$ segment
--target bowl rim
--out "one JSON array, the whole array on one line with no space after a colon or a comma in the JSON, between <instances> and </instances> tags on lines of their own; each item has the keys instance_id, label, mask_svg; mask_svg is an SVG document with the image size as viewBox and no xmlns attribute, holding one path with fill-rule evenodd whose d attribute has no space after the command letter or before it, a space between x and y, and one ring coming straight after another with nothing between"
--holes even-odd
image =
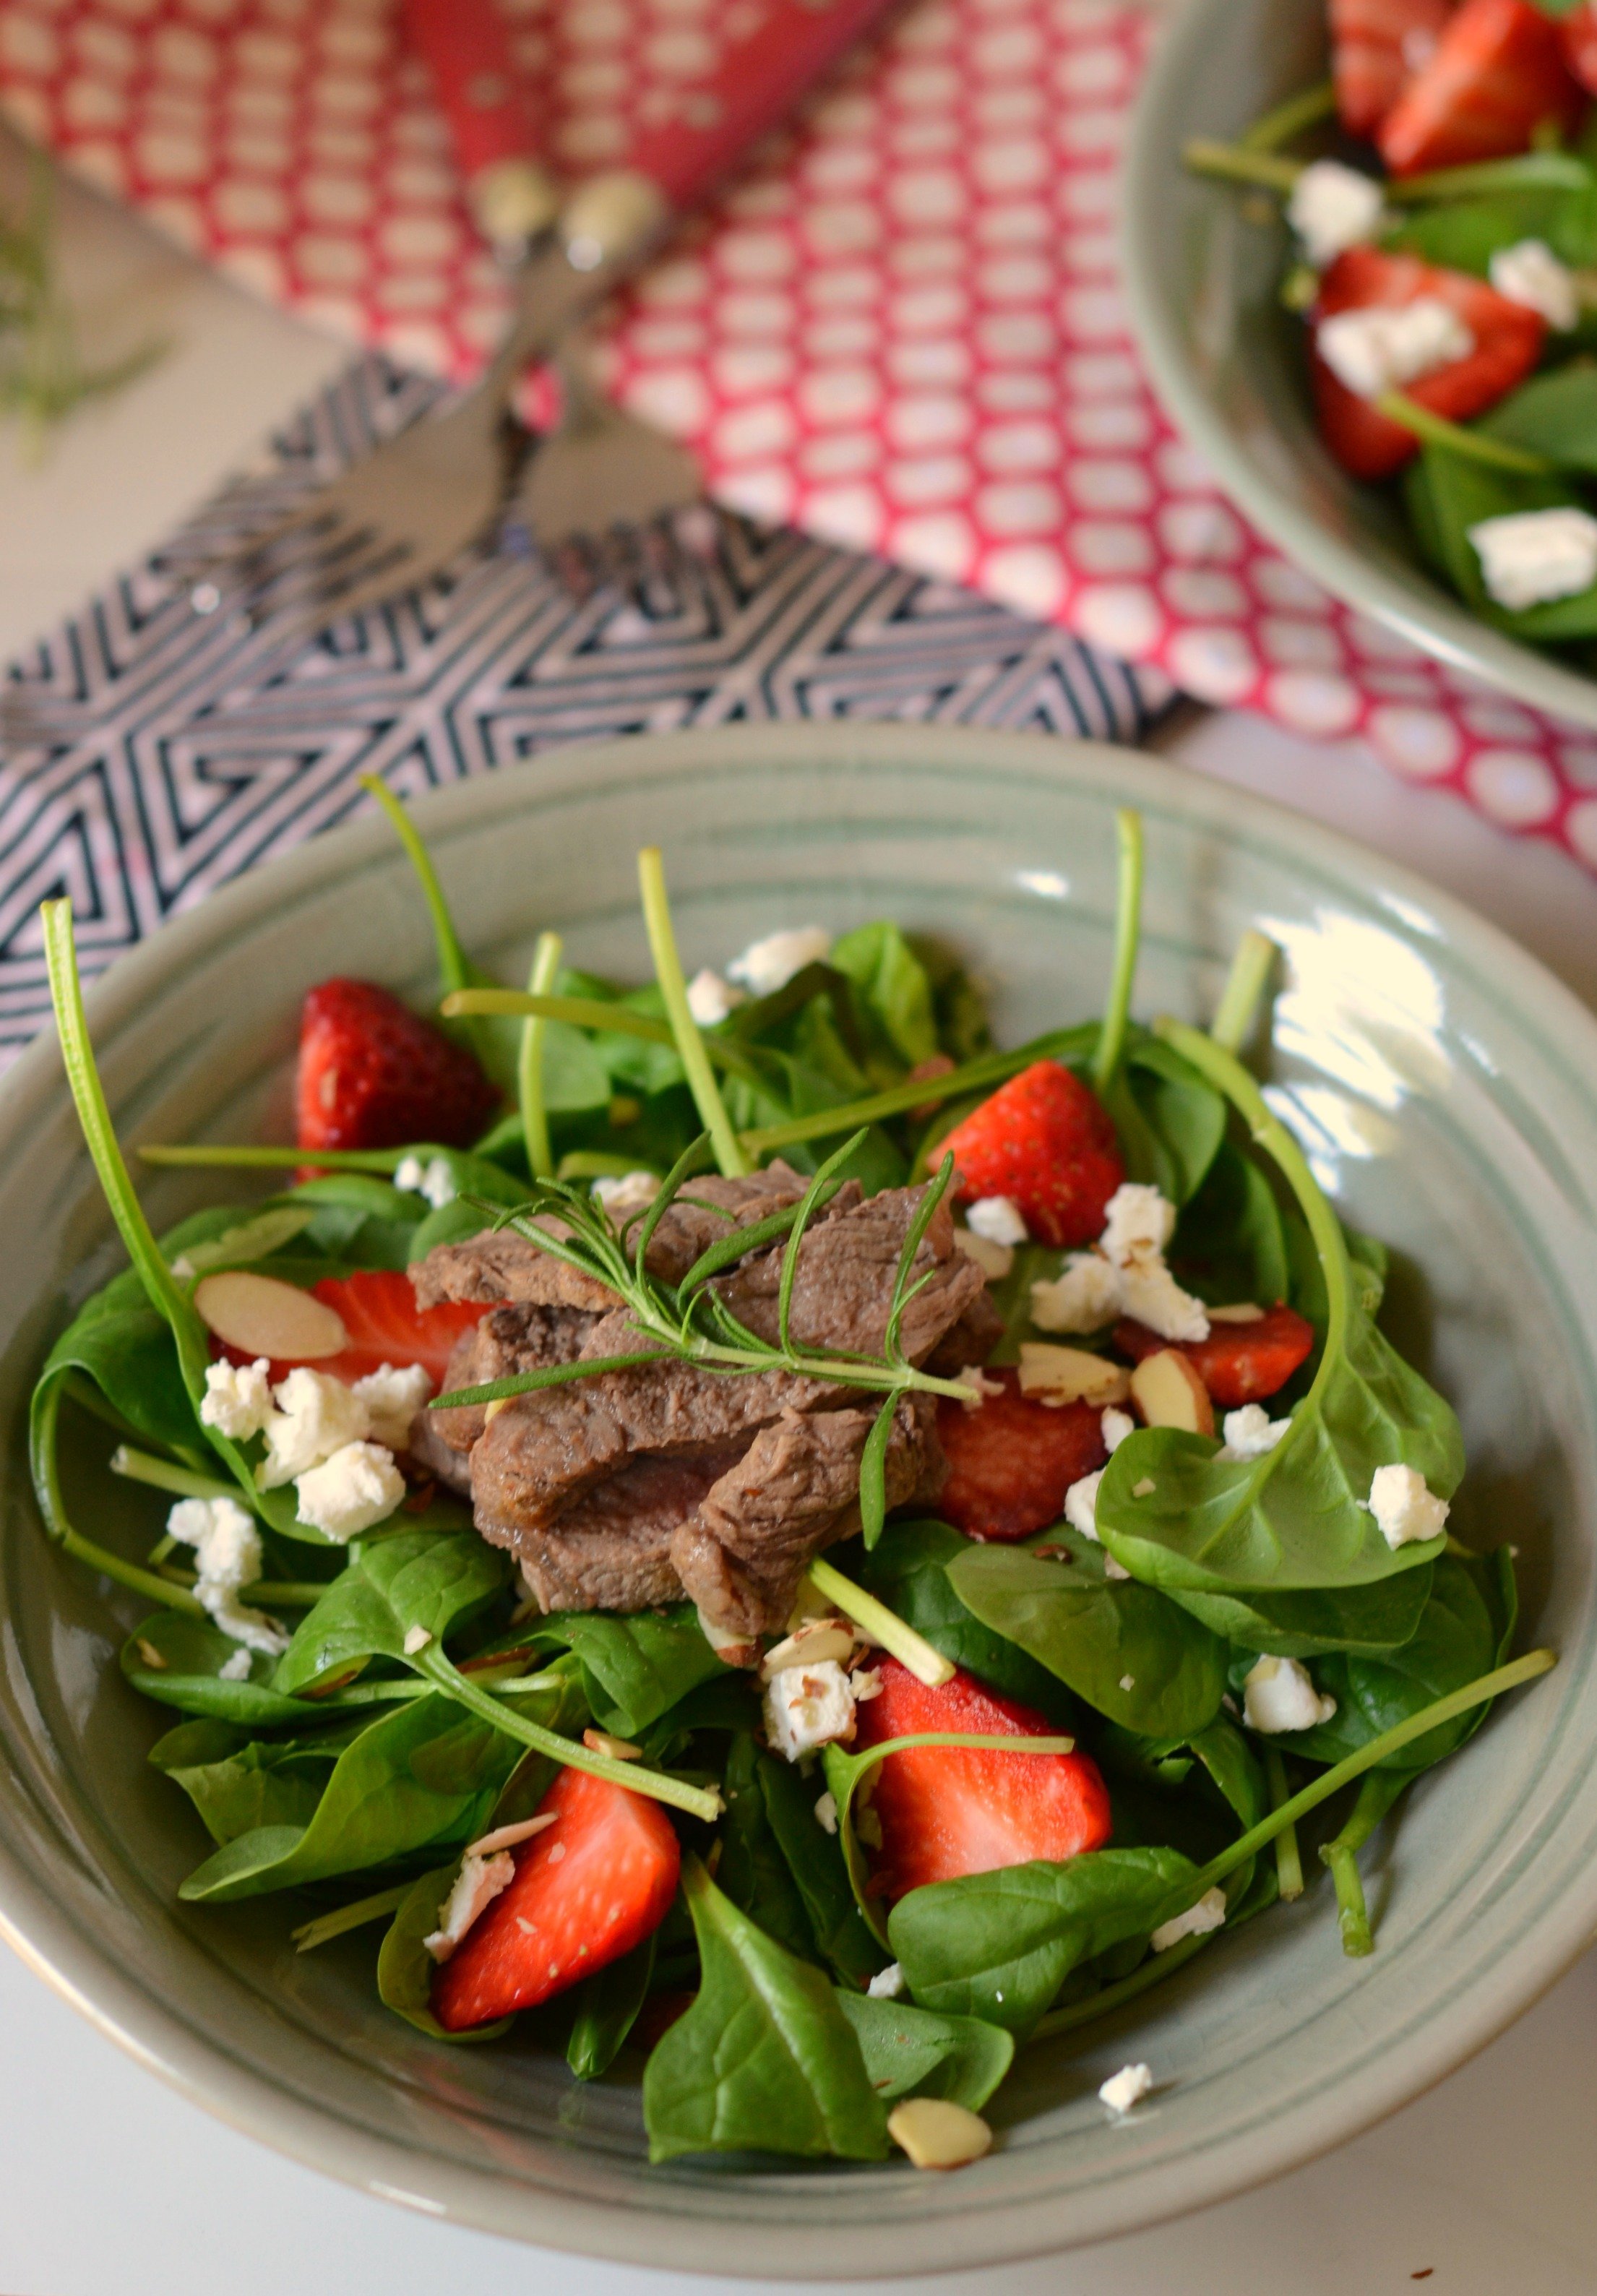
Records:
<instances>
[{"instance_id":1,"label":"bowl rim","mask_svg":"<svg viewBox=\"0 0 1597 2296\"><path fill-rule=\"evenodd\" d=\"M1428 654L1537 710L1597 731L1597 677L1588 677L1481 621L1420 569L1431 591L1422 599L1279 492L1239 441L1224 412L1200 379L1175 308L1160 289L1160 254L1169 229L1165 183L1182 135L1189 76L1217 26L1232 15L1235 0L1190 0L1174 22L1165 26L1134 106L1123 164L1119 239L1122 276L1136 346L1165 412L1208 466L1217 484L1264 535L1347 606L1372 617ZM1214 197L1227 197L1227 186L1213 185Z\"/></svg>"},{"instance_id":2,"label":"bowl rim","mask_svg":"<svg viewBox=\"0 0 1597 2296\"><path fill-rule=\"evenodd\" d=\"M0 1834L0 1938L99 2030L192 2102L295 2161L427 2216L561 2251L625 2263L733 2277L861 2279L1014 2261L1115 2237L1237 2194L1318 2157L1413 2100L1486 2046L1557 1980L1597 1933L1597 1865L1539 1908L1481 1982L1318 2096L1313 2114L1303 2106L1233 2136L1222 2152L1208 2145L1067 2195L1001 2200L927 2218L930 2252L905 2265L902 2225L853 2226L841 2265L825 2232L788 2216L772 2243L751 2211L698 2215L641 2196L623 2210L541 2185L528 2187L354 2125L239 2060L134 1981L24 1866L21 1849ZM1281 806L1109 743L971 726L908 726L790 722L586 743L427 793L413 808L422 832L483 824L549 798L585 795L609 780L670 779L684 767L779 769L785 761L979 773L1000 753L1006 774L1147 804L1217 834L1267 832L1314 871L1344 874L1413 930L1417 917L1506 997L1535 1004L1541 1033L1597 1074L1597 1020L1572 992L1497 928L1413 872ZM194 969L209 949L270 912L291 888L295 897L391 858L391 831L376 814L328 832L223 889L116 961L85 994L90 1029L105 1041L160 983ZM63 1079L53 1038L42 1033L0 1080L0 1111L37 1124L62 1099Z\"/></svg>"}]
</instances>

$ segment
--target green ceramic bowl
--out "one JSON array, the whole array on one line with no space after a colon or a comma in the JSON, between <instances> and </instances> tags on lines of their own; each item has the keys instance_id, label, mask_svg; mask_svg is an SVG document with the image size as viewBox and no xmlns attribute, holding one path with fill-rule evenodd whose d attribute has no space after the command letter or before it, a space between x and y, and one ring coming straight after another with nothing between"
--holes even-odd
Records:
<instances>
[{"instance_id":1,"label":"green ceramic bowl","mask_svg":"<svg viewBox=\"0 0 1597 2296\"><path fill-rule=\"evenodd\" d=\"M1167 411L1252 523L1332 594L1436 656L1533 706L1587 727L1597 727L1597 681L1480 622L1421 564L1398 506L1383 493L1351 480L1328 455L1313 424L1298 323L1280 308L1279 288L1289 246L1284 225L1250 221L1236 187L1192 176L1180 155L1191 137L1234 140L1270 106L1325 75L1325 0L1191 0L1165 37L1139 95L1124 175L1122 261L1134 331L1145 365Z\"/></svg>"},{"instance_id":2,"label":"green ceramic bowl","mask_svg":"<svg viewBox=\"0 0 1597 2296\"><path fill-rule=\"evenodd\" d=\"M520 978L536 927L558 926L577 964L636 974L646 966L632 857L643 841L663 845L690 968L780 925L890 915L960 942L988 983L1006 1039L1100 1011L1110 963L1116 805L1140 805L1149 826L1148 931L1137 1006L1207 1018L1240 931L1260 923L1290 955L1278 1026L1280 1101L1351 1217L1398 1247L1400 1335L1461 1406L1473 1464L1455 1519L1467 1538L1521 1543L1529 1635L1558 1644L1560 1669L1496 1714L1463 1757L1423 1782L1370 1877L1380 1947L1367 1962L1343 1958L1327 1883L1227 1939L1112 2025L1028 2053L997 2103L995 2153L960 2176L724 2162L649 2168L631 2079L580 2087L524 2042L450 2050L388 2016L373 1997L371 1934L297 1958L282 1904L196 1910L175 1894L205 1846L184 1800L143 1761L165 1720L122 1684L113 1653L138 1610L46 1548L29 1496L20 1420L34 1367L72 1306L119 1259L50 1042L39 1041L0 1082L0 1347L6 1505L0 1539L0 1925L37 1969L105 2030L195 2099L304 2161L433 2213L559 2248L681 2270L825 2279L972 2267L1113 2234L1237 2191L1349 2136L1447 2072L1551 1983L1597 1928L1597 1693L1592 1553L1597 1520L1597 1026L1568 994L1494 931L1385 862L1251 798L1118 750L970 729L766 726L577 750L427 797L415 812L480 957ZM386 825L365 819L249 876L116 965L88 1001L112 1111L125 1141L284 1136L298 1003L306 987L335 970L368 975L422 999L435 988L426 914ZM1095 2088L1132 2055L1153 2067L1158 2093L1126 2126L1110 2126ZM218 1193L167 1172L147 1192L158 1225Z\"/></svg>"}]
</instances>

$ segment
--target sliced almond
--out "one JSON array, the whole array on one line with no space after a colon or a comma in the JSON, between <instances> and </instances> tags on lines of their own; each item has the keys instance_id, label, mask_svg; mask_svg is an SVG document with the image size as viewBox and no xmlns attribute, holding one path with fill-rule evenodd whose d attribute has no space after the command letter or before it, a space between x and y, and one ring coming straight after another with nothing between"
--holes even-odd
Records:
<instances>
[{"instance_id":1,"label":"sliced almond","mask_svg":"<svg viewBox=\"0 0 1597 2296\"><path fill-rule=\"evenodd\" d=\"M992 2130L979 2115L951 2101L931 2097L912 2097L897 2104L888 2118L888 2132L917 2169L947 2170L964 2166L984 2156L992 2148Z\"/></svg>"},{"instance_id":2,"label":"sliced almond","mask_svg":"<svg viewBox=\"0 0 1597 2296\"><path fill-rule=\"evenodd\" d=\"M589 1726L583 1732L583 1744L591 1751L621 1761L640 1759L642 1751L637 1745Z\"/></svg>"},{"instance_id":3,"label":"sliced almond","mask_svg":"<svg viewBox=\"0 0 1597 2296\"><path fill-rule=\"evenodd\" d=\"M484 1422L485 1427L506 1407L511 1398L504 1397L492 1398L484 1407Z\"/></svg>"},{"instance_id":4,"label":"sliced almond","mask_svg":"<svg viewBox=\"0 0 1597 2296\"><path fill-rule=\"evenodd\" d=\"M1088 1350L1051 1344L1022 1343L1020 1352L1019 1382L1022 1394L1055 1406L1083 1400L1097 1408L1123 1402L1133 1390L1126 1368Z\"/></svg>"},{"instance_id":5,"label":"sliced almond","mask_svg":"<svg viewBox=\"0 0 1597 2296\"><path fill-rule=\"evenodd\" d=\"M194 1291L194 1305L208 1328L228 1346L252 1358L265 1357L278 1362L307 1362L337 1355L348 1346L348 1333L340 1315L306 1291L282 1280L243 1270L225 1270L202 1278Z\"/></svg>"},{"instance_id":6,"label":"sliced almond","mask_svg":"<svg viewBox=\"0 0 1597 2296\"><path fill-rule=\"evenodd\" d=\"M790 1668L817 1664L830 1659L844 1664L853 1651L856 1639L853 1630L833 1617L808 1622L791 1633L766 1653L761 1664L761 1678L767 1683L777 1674Z\"/></svg>"},{"instance_id":7,"label":"sliced almond","mask_svg":"<svg viewBox=\"0 0 1597 2296\"><path fill-rule=\"evenodd\" d=\"M978 1265L989 1283L1000 1282L1010 1274L1015 1255L1012 1247L993 1242L967 1228L954 1229L954 1242L957 1248Z\"/></svg>"},{"instance_id":8,"label":"sliced almond","mask_svg":"<svg viewBox=\"0 0 1597 2296\"><path fill-rule=\"evenodd\" d=\"M557 1823L558 1812L546 1812L496 1828L468 1846L465 1855L485 1857L515 1847Z\"/></svg>"},{"instance_id":9,"label":"sliced almond","mask_svg":"<svg viewBox=\"0 0 1597 2296\"><path fill-rule=\"evenodd\" d=\"M1265 1312L1264 1308L1253 1302L1242 1302L1208 1308L1206 1312L1210 1322L1236 1324L1244 1324L1264 1320Z\"/></svg>"},{"instance_id":10,"label":"sliced almond","mask_svg":"<svg viewBox=\"0 0 1597 2296\"><path fill-rule=\"evenodd\" d=\"M1186 1356L1173 1348L1146 1357L1130 1374L1130 1395L1148 1427L1168 1427L1212 1438L1216 1429L1211 1401L1200 1378Z\"/></svg>"}]
</instances>

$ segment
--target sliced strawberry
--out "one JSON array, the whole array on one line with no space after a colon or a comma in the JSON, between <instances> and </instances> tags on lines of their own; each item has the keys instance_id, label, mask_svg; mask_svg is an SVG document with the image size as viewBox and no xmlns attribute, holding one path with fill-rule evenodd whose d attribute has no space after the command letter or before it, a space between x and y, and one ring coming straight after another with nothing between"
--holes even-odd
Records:
<instances>
[{"instance_id":1,"label":"sliced strawberry","mask_svg":"<svg viewBox=\"0 0 1597 2296\"><path fill-rule=\"evenodd\" d=\"M1102 1230L1106 1204L1126 1177L1112 1120L1093 1092L1060 1062L1043 1059L1011 1079L945 1136L937 1154L951 1151L955 1157L957 1193L964 1201L1002 1195L1016 1204L1034 1238L1052 1246L1073 1246L1093 1241Z\"/></svg>"},{"instance_id":2,"label":"sliced strawberry","mask_svg":"<svg viewBox=\"0 0 1597 2296\"><path fill-rule=\"evenodd\" d=\"M1469 355L1406 383L1406 396L1454 422L1465 422L1505 396L1536 365L1545 335L1545 323L1540 315L1503 297L1477 277L1427 264L1415 257L1355 246L1337 258L1323 275L1314 316L1315 325L1340 311L1408 305L1421 297L1437 298L1455 310L1471 333L1475 346ZM1372 480L1391 475L1419 452L1419 440L1347 388L1314 351L1311 376L1321 429L1332 453L1354 475Z\"/></svg>"},{"instance_id":3,"label":"sliced strawberry","mask_svg":"<svg viewBox=\"0 0 1597 2296\"><path fill-rule=\"evenodd\" d=\"M1314 1343L1313 1327L1290 1306L1278 1302L1256 1321L1212 1323L1208 1339L1173 1344L1142 1324L1125 1318L1115 1326L1114 1345L1137 1361L1174 1346L1193 1365L1212 1401L1228 1410L1274 1395L1308 1356Z\"/></svg>"},{"instance_id":4,"label":"sliced strawberry","mask_svg":"<svg viewBox=\"0 0 1597 2296\"><path fill-rule=\"evenodd\" d=\"M1465 0L1443 29L1431 58L1409 81L1382 123L1376 142L1392 174L1401 176L1515 154L1528 149L1535 129L1549 122L1561 132L1573 128L1582 107L1581 92L1571 74L1558 24L1527 0Z\"/></svg>"},{"instance_id":5,"label":"sliced strawberry","mask_svg":"<svg viewBox=\"0 0 1597 2296\"><path fill-rule=\"evenodd\" d=\"M949 1477L937 1503L938 1513L971 1538L987 1541L1013 1541L1060 1521L1069 1485L1106 1463L1101 1413L1082 1402L1054 1407L1020 1395L1016 1371L1002 1370L987 1374L1003 1382L1004 1393L988 1397L977 1410L945 1398L938 1406L938 1434L949 1464Z\"/></svg>"},{"instance_id":6,"label":"sliced strawberry","mask_svg":"<svg viewBox=\"0 0 1597 2296\"><path fill-rule=\"evenodd\" d=\"M630 1952L658 1928L675 1896L681 1866L678 1840L659 1803L582 1772L562 1767L539 1808L557 1814L557 1822L515 1851L516 1878L487 1907L432 1981L432 2013L448 2031L461 2031L536 2005Z\"/></svg>"},{"instance_id":7,"label":"sliced strawberry","mask_svg":"<svg viewBox=\"0 0 1597 2296\"><path fill-rule=\"evenodd\" d=\"M386 1364L397 1368L420 1364L428 1370L436 1390L441 1386L449 1356L457 1340L489 1311L484 1304L444 1302L422 1311L418 1306L409 1275L402 1271L356 1271L345 1278L323 1278L313 1288L315 1296L334 1309L344 1322L350 1345L335 1356L315 1359L311 1366L353 1383ZM270 1372L274 1381L286 1374L300 1359L274 1360ZM235 1349L222 1347L217 1351L241 1365L250 1359Z\"/></svg>"},{"instance_id":8,"label":"sliced strawberry","mask_svg":"<svg viewBox=\"0 0 1597 2296\"><path fill-rule=\"evenodd\" d=\"M1431 60L1440 32L1452 12L1453 0L1329 0L1333 68L1339 112L1343 125L1353 134L1372 138L1411 78Z\"/></svg>"},{"instance_id":9,"label":"sliced strawberry","mask_svg":"<svg viewBox=\"0 0 1597 2296\"><path fill-rule=\"evenodd\" d=\"M1578 82L1589 92L1597 94L1597 0L1582 0L1582 4L1561 20L1559 27L1566 61Z\"/></svg>"},{"instance_id":10,"label":"sliced strawberry","mask_svg":"<svg viewBox=\"0 0 1597 2296\"><path fill-rule=\"evenodd\" d=\"M299 1145L309 1149L369 1149L425 1142L466 1147L482 1134L498 1104L497 1093L473 1056L380 986L349 979L332 979L308 991L302 1007L296 1095Z\"/></svg>"},{"instance_id":11,"label":"sliced strawberry","mask_svg":"<svg viewBox=\"0 0 1597 2296\"><path fill-rule=\"evenodd\" d=\"M880 1849L873 1860L876 1884L891 1901L922 1885L1036 1860L1062 1861L1103 1845L1110 1833L1110 1796L1096 1765L1085 1754L1013 1756L1001 1751L927 1748L889 1755L873 1773L870 1806L880 1826ZM1036 1736L1052 1734L1052 1726L1042 1714L987 1689L962 1670L938 1689L925 1686L895 1659L880 1661L881 1693L859 1707L854 1752L889 1739L935 1731Z\"/></svg>"}]
</instances>

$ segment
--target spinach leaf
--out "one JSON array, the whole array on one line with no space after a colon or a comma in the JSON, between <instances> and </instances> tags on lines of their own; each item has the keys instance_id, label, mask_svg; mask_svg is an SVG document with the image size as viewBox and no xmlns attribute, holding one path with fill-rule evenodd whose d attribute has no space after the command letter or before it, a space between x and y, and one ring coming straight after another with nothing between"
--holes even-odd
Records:
<instances>
[{"instance_id":1,"label":"spinach leaf","mask_svg":"<svg viewBox=\"0 0 1597 2296\"><path fill-rule=\"evenodd\" d=\"M858 2041L827 1979L768 1938L716 1887L697 1858L684 1861L683 1881L699 1944L702 1980L692 2006L664 2036L651 2055L643 2082L643 2109L652 2161L708 2151L763 2152L803 2157L878 2160L888 2152L885 2111L867 2076Z\"/></svg>"},{"instance_id":2,"label":"spinach leaf","mask_svg":"<svg viewBox=\"0 0 1597 2296\"><path fill-rule=\"evenodd\" d=\"M494 1598L508 1578L509 1558L473 1533L406 1530L352 1546L350 1564L301 1622L276 1668L272 1687L283 1693L299 1693L363 1665L374 1655L405 1660L407 1633L421 1628L436 1643Z\"/></svg>"},{"instance_id":3,"label":"spinach leaf","mask_svg":"<svg viewBox=\"0 0 1597 2296\"><path fill-rule=\"evenodd\" d=\"M1477 426L1487 436L1544 456L1567 470L1597 477L1597 368L1588 364L1572 364L1534 377L1491 409Z\"/></svg>"},{"instance_id":4,"label":"spinach leaf","mask_svg":"<svg viewBox=\"0 0 1597 2296\"><path fill-rule=\"evenodd\" d=\"M635 1738L700 1685L728 1673L704 1636L694 1606L684 1603L665 1611L555 1613L540 1624L539 1639L569 1646L581 1661L594 1718L600 1727L628 1739Z\"/></svg>"},{"instance_id":5,"label":"spinach leaf","mask_svg":"<svg viewBox=\"0 0 1597 2296\"><path fill-rule=\"evenodd\" d=\"M854 1548L848 1571L946 1657L997 1691L1042 1712L1050 1721L1069 1727L1074 1710L1058 1678L1020 1647L980 1621L961 1599L949 1576L948 1565L979 1547L947 1523L930 1521L889 1523L872 1552Z\"/></svg>"},{"instance_id":6,"label":"spinach leaf","mask_svg":"<svg viewBox=\"0 0 1597 2296\"><path fill-rule=\"evenodd\" d=\"M913 1067L934 1056L938 1048L931 983L898 926L888 920L856 928L834 943L830 963L851 980L859 992L857 1002L873 1035L905 1068Z\"/></svg>"},{"instance_id":7,"label":"spinach leaf","mask_svg":"<svg viewBox=\"0 0 1597 2296\"><path fill-rule=\"evenodd\" d=\"M1003 2028L974 2019L941 2015L914 2006L904 2000L880 2000L839 1989L838 2003L858 2040L869 2080L885 2103L911 2094L942 2097L979 2112L1008 2072L1014 2055L1014 2038Z\"/></svg>"},{"instance_id":8,"label":"spinach leaf","mask_svg":"<svg viewBox=\"0 0 1597 2296\"><path fill-rule=\"evenodd\" d=\"M1201 1593L1184 1588L1170 1588L1171 1596L1214 1632L1233 1644L1284 1657L1304 1658L1331 1651L1368 1657L1397 1649L1409 1641L1417 1629L1432 1583L1432 1565L1424 1565L1380 1580L1344 1588L1274 1595Z\"/></svg>"},{"instance_id":9,"label":"spinach leaf","mask_svg":"<svg viewBox=\"0 0 1597 2296\"><path fill-rule=\"evenodd\" d=\"M766 1756L758 1766L758 1777L771 1833L783 1856L806 1913L815 1948L850 1986L863 1989L884 1964L886 1958L856 1903L839 1835L823 1830L816 1815L816 1779L805 1779L794 1766Z\"/></svg>"},{"instance_id":10,"label":"spinach leaf","mask_svg":"<svg viewBox=\"0 0 1597 2296\"><path fill-rule=\"evenodd\" d=\"M1337 1711L1331 1720L1306 1732L1283 1734L1276 1742L1284 1750L1327 1764L1338 1762L1428 1705L1505 1662L1517 1619L1518 1601L1511 1558L1505 1546L1487 1558L1446 1554L1436 1563L1432 1589L1413 1636L1404 1646L1378 1659L1333 1654L1318 1660L1314 1670L1319 1686L1337 1698ZM1425 1768L1454 1752L1478 1728L1489 1709L1482 1705L1409 1743L1381 1767L1407 1772Z\"/></svg>"},{"instance_id":11,"label":"spinach leaf","mask_svg":"<svg viewBox=\"0 0 1597 2296\"><path fill-rule=\"evenodd\" d=\"M1565 643L1597 636L1597 583L1573 595L1513 611L1500 606L1488 593L1470 529L1495 517L1562 506L1585 507L1575 482L1558 474L1544 476L1498 470L1428 443L1405 473L1405 497L1417 536L1427 556L1478 614L1492 625L1533 643Z\"/></svg>"},{"instance_id":12,"label":"spinach leaf","mask_svg":"<svg viewBox=\"0 0 1597 2296\"><path fill-rule=\"evenodd\" d=\"M185 1712L252 1729L301 1726L315 1718L315 1709L269 1687L274 1661L264 1653L250 1652L250 1674L242 1680L222 1680L220 1669L234 1660L241 1647L203 1616L167 1610L143 1621L124 1644L119 1660L125 1677L143 1695Z\"/></svg>"},{"instance_id":13,"label":"spinach leaf","mask_svg":"<svg viewBox=\"0 0 1597 2296\"><path fill-rule=\"evenodd\" d=\"M974 1546L947 1564L947 1577L955 1595L981 1623L1024 1650L1094 1709L1118 1723L1151 1737L1188 1737L1203 1729L1219 1710L1225 1686L1225 1646L1200 1623L1151 1585L1085 1578L1079 1570L1011 1546Z\"/></svg>"},{"instance_id":14,"label":"spinach leaf","mask_svg":"<svg viewBox=\"0 0 1597 2296\"><path fill-rule=\"evenodd\" d=\"M579 2079L594 2079L607 2071L627 2039L647 1996L654 1967L658 1932L651 1933L641 1945L585 1980L577 1995L575 2019L568 2042L567 2059L572 2071Z\"/></svg>"},{"instance_id":15,"label":"spinach leaf","mask_svg":"<svg viewBox=\"0 0 1597 2296\"><path fill-rule=\"evenodd\" d=\"M192 1460L203 1456L205 1446L183 1376L168 1324L140 1297L126 1298L126 1304L106 1309L102 1294L89 1302L51 1349L36 1388L33 1423L37 1431L42 1423L41 1399L47 1388L73 1371L88 1377L133 1431L167 1450L179 1451Z\"/></svg>"},{"instance_id":16,"label":"spinach leaf","mask_svg":"<svg viewBox=\"0 0 1597 2296\"><path fill-rule=\"evenodd\" d=\"M750 1734L740 1734L733 1742L722 1786L727 1810L721 1828L722 1855L717 1874L717 1885L736 1906L788 1950L806 1961L815 1959L815 1942L796 1880L770 1824L760 1774L773 1759L760 1752Z\"/></svg>"},{"instance_id":17,"label":"spinach leaf","mask_svg":"<svg viewBox=\"0 0 1597 2296\"><path fill-rule=\"evenodd\" d=\"M444 2029L430 2013L430 1989L437 1964L426 1951L423 1939L440 1927L442 1912L461 1867L458 1858L453 1864L438 1867L419 1878L400 1906L379 1951L377 1968L378 1992L382 2004L432 2038L455 2043L474 2043L499 2038L511 2028L512 2017L455 2033Z\"/></svg>"},{"instance_id":18,"label":"spinach leaf","mask_svg":"<svg viewBox=\"0 0 1597 2296\"><path fill-rule=\"evenodd\" d=\"M1097 1525L1106 1546L1133 1576L1154 1586L1223 1593L1344 1587L1371 1583L1436 1559L1442 1539L1390 1548L1365 1505L1375 1471L1401 1461L1420 1472L1435 1495L1450 1498L1464 1471L1462 1439L1454 1411L1387 1341L1373 1321L1373 1287L1360 1279L1341 1228L1297 1145L1237 1061L1197 1031L1171 1021L1160 1029L1222 1086L1287 1180L1310 1228L1327 1291L1328 1318L1319 1365L1282 1440L1258 1460L1225 1461L1213 1440L1167 1428L1143 1428L1122 1441L1105 1469L1097 1500Z\"/></svg>"},{"instance_id":19,"label":"spinach leaf","mask_svg":"<svg viewBox=\"0 0 1597 2296\"><path fill-rule=\"evenodd\" d=\"M1025 2038L1072 1969L1123 1939L1142 1937L1197 1898L1199 1868L1168 1848L1088 1851L1066 1863L1033 1862L923 1886L903 1897L888 1919L890 1941L917 2005L935 2011L979 2018Z\"/></svg>"},{"instance_id":20,"label":"spinach leaf","mask_svg":"<svg viewBox=\"0 0 1597 2296\"><path fill-rule=\"evenodd\" d=\"M1188 1287L1213 1304L1254 1301L1268 1305L1288 1298L1290 1275L1282 1216L1268 1180L1260 1168L1232 1142L1223 1142L1202 1186L1183 1211L1173 1243L1173 1256Z\"/></svg>"},{"instance_id":21,"label":"spinach leaf","mask_svg":"<svg viewBox=\"0 0 1597 2296\"><path fill-rule=\"evenodd\" d=\"M1123 1075L1124 1093L1116 1097L1112 1111L1121 1128L1131 1177L1151 1182L1179 1208L1197 1194L1224 1138L1227 1111L1223 1096L1169 1046L1140 1030L1128 1035ZM1124 1101L1128 1095L1135 1119L1127 1126Z\"/></svg>"},{"instance_id":22,"label":"spinach leaf","mask_svg":"<svg viewBox=\"0 0 1597 2296\"><path fill-rule=\"evenodd\" d=\"M242 1747L201 1759L171 1759L157 1762L158 1748L150 1756L186 1793L218 1847L256 1829L276 1826L302 1830L310 1824L340 1750L335 1746L313 1750L298 1745L250 1742Z\"/></svg>"}]
</instances>

